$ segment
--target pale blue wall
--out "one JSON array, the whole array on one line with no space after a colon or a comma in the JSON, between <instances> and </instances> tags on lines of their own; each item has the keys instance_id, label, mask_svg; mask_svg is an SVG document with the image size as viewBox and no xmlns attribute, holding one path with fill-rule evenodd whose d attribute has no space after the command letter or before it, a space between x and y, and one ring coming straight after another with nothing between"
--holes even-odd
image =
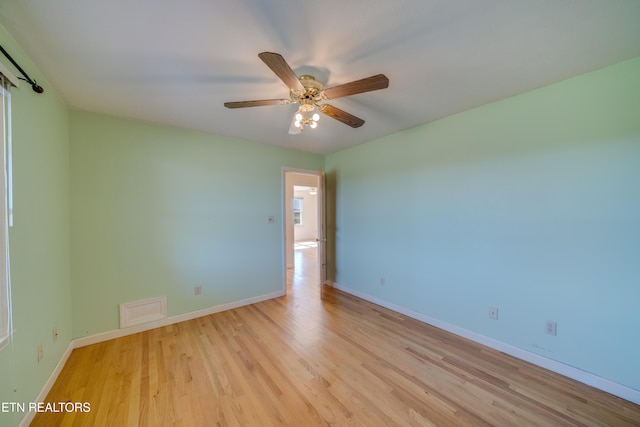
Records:
<instances>
[{"instance_id":1,"label":"pale blue wall","mask_svg":"<svg viewBox=\"0 0 640 427\"><path fill-rule=\"evenodd\" d=\"M640 391L640 141L640 58L428 124L328 156L325 169L335 183L337 284L587 371ZM558 334L555 338L542 333L546 319L558 321ZM500 308L498 322L487 318L490 305Z\"/></svg>"}]
</instances>

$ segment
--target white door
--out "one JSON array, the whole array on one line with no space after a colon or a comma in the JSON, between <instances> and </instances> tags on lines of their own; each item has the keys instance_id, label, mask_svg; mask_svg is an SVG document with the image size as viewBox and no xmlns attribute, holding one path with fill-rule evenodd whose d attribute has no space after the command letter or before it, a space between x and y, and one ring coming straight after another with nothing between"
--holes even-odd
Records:
<instances>
[{"instance_id":1,"label":"white door","mask_svg":"<svg viewBox=\"0 0 640 427\"><path fill-rule=\"evenodd\" d=\"M326 225L325 194L325 175L321 167L318 174L317 201L318 212L317 217L318 222L317 229L318 238L316 238L317 244L317 254L318 274L321 300L324 296L324 286L326 279L327 269L326 258L326 244L327 240Z\"/></svg>"}]
</instances>

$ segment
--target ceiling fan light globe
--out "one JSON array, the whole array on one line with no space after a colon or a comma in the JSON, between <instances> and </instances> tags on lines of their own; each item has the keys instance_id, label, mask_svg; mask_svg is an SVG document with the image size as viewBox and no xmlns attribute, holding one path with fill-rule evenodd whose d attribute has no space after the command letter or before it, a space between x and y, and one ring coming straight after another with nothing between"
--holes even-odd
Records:
<instances>
[{"instance_id":1,"label":"ceiling fan light globe","mask_svg":"<svg viewBox=\"0 0 640 427\"><path fill-rule=\"evenodd\" d=\"M295 117L298 123L299 122L301 121L303 117L301 113L297 113L295 116Z\"/></svg>"},{"instance_id":2,"label":"ceiling fan light globe","mask_svg":"<svg viewBox=\"0 0 640 427\"><path fill-rule=\"evenodd\" d=\"M294 125L298 128L302 127L301 126L301 124L299 120L295 121Z\"/></svg>"},{"instance_id":3,"label":"ceiling fan light globe","mask_svg":"<svg viewBox=\"0 0 640 427\"><path fill-rule=\"evenodd\" d=\"M313 120L310 124L310 127L315 129L317 127L317 123L314 121Z\"/></svg>"},{"instance_id":4,"label":"ceiling fan light globe","mask_svg":"<svg viewBox=\"0 0 640 427\"><path fill-rule=\"evenodd\" d=\"M314 121L318 121L320 117L318 113L315 113L312 117L312 118Z\"/></svg>"}]
</instances>

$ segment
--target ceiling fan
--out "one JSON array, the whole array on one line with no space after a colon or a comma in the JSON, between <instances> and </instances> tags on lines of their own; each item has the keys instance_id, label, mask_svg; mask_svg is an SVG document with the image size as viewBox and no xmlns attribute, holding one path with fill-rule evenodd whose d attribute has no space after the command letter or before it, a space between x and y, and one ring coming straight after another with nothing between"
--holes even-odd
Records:
<instances>
[{"instance_id":1,"label":"ceiling fan","mask_svg":"<svg viewBox=\"0 0 640 427\"><path fill-rule=\"evenodd\" d=\"M290 90L290 99L271 99L247 101L227 102L223 105L230 109L250 107L276 105L299 104L299 107L294 116L294 122L289 132L292 134L301 132L305 126L315 128L320 117L318 111L353 128L358 128L364 124L364 120L324 102L324 101L366 92L387 88L390 82L385 75L380 74L325 89L313 76L305 75L298 77L282 56L278 53L262 52L258 56L287 86Z\"/></svg>"}]
</instances>

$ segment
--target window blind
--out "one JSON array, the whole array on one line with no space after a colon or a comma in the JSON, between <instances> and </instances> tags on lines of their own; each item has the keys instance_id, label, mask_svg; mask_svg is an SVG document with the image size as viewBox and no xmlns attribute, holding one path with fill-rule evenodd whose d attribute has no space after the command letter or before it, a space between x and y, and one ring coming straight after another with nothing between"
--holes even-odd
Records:
<instances>
[{"instance_id":1,"label":"window blind","mask_svg":"<svg viewBox=\"0 0 640 427\"><path fill-rule=\"evenodd\" d=\"M10 203L11 143L11 86L17 86L17 80L1 65L0 70L0 95L2 99L0 115L0 129L2 136L2 154L0 158L0 210L0 350L8 344L11 334L11 309L10 286L9 239L8 233L10 216Z\"/></svg>"}]
</instances>

